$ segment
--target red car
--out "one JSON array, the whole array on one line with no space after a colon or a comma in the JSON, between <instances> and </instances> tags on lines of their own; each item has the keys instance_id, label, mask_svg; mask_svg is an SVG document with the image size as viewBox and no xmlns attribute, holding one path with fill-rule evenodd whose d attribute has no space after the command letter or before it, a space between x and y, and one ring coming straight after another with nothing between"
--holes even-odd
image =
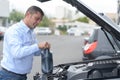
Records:
<instances>
[{"instance_id":1,"label":"red car","mask_svg":"<svg viewBox=\"0 0 120 80\"><path fill-rule=\"evenodd\" d=\"M111 56L115 54L114 45L114 41L112 37L109 33L104 30L101 29L103 28L97 28L99 29L94 29L93 33L92 33L88 39L85 39L84 43L83 52L83 60L97 59L97 57L104 55L104 56L107 55L105 56L110 55Z\"/></svg>"},{"instance_id":2,"label":"red car","mask_svg":"<svg viewBox=\"0 0 120 80\"><path fill-rule=\"evenodd\" d=\"M4 36L4 34L7 28L3 27L0 27L0 40L3 40Z\"/></svg>"}]
</instances>

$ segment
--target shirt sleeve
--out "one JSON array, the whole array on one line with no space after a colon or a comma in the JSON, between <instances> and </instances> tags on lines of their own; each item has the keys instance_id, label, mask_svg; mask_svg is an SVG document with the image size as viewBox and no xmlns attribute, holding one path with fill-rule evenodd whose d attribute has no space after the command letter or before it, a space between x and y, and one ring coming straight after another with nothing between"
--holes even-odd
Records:
<instances>
[{"instance_id":1,"label":"shirt sleeve","mask_svg":"<svg viewBox=\"0 0 120 80\"><path fill-rule=\"evenodd\" d=\"M37 54L35 53L40 54L40 49L38 47L37 43L35 43L31 45L24 45L23 43L22 36L16 31L13 33L8 33L10 34L7 33L6 35L5 46L9 48L8 49L14 58L22 58L27 56Z\"/></svg>"}]
</instances>

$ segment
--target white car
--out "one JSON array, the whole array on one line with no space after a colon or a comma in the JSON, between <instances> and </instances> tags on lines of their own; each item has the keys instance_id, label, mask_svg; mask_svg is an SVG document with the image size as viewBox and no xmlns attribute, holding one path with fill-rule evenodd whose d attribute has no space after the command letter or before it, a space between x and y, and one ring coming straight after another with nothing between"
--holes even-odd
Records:
<instances>
[{"instance_id":1,"label":"white car","mask_svg":"<svg viewBox=\"0 0 120 80\"><path fill-rule=\"evenodd\" d=\"M79 36L83 33L79 28L71 27L73 28L69 28L67 31L67 34L70 35Z\"/></svg>"},{"instance_id":2,"label":"white car","mask_svg":"<svg viewBox=\"0 0 120 80\"><path fill-rule=\"evenodd\" d=\"M48 35L52 34L52 32L50 28L46 27L40 27L36 29L35 32L36 34L43 35Z\"/></svg>"}]
</instances>

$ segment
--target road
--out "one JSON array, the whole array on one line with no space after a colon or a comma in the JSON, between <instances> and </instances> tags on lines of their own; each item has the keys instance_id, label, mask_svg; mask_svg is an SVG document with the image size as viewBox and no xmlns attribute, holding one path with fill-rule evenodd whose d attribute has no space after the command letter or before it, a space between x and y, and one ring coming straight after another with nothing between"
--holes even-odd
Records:
<instances>
[{"instance_id":1,"label":"road","mask_svg":"<svg viewBox=\"0 0 120 80\"><path fill-rule=\"evenodd\" d=\"M51 49L50 49L53 54L53 59L54 63L53 61L54 65L55 65L63 63L67 63L81 61L82 53L83 37L81 36L56 36L52 35L48 36L49 35L43 36L43 35L41 36L37 36L38 41L46 41L50 42L51 45ZM33 67L31 72L28 76L28 80L33 80L33 76L37 73L35 72L41 72L41 57L39 56L35 57L34 58ZM2 54L2 46L3 42L1 40L0 45L1 45L0 47L0 51Z\"/></svg>"}]
</instances>

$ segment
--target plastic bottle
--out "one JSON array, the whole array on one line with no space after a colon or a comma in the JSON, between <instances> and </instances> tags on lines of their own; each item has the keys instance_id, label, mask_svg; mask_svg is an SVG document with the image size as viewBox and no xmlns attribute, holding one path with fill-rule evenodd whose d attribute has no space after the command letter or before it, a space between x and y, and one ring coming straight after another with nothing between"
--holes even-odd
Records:
<instances>
[{"instance_id":1,"label":"plastic bottle","mask_svg":"<svg viewBox=\"0 0 120 80\"><path fill-rule=\"evenodd\" d=\"M42 66L41 64L42 72L45 74L49 74L53 72L53 60L52 53L48 50L50 49L43 49L41 52L41 62Z\"/></svg>"}]
</instances>

